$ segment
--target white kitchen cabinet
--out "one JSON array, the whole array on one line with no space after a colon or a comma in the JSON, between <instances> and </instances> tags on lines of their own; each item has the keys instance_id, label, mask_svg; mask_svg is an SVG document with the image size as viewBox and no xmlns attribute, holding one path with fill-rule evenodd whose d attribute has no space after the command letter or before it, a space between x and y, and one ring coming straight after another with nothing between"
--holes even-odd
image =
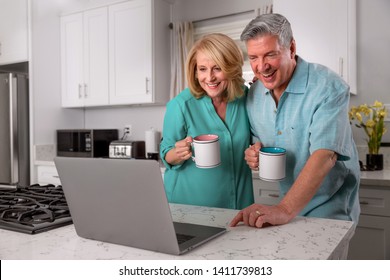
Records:
<instances>
[{"instance_id":1,"label":"white kitchen cabinet","mask_svg":"<svg viewBox=\"0 0 390 280\"><path fill-rule=\"evenodd\" d=\"M325 1L321 0L273 0L273 12L282 14L290 21L297 46L297 54L309 62L319 63L327 66L343 77L350 86L352 93L357 93L356 54L356 0L329 0Z\"/></svg>"},{"instance_id":2,"label":"white kitchen cabinet","mask_svg":"<svg viewBox=\"0 0 390 280\"><path fill-rule=\"evenodd\" d=\"M360 185L359 197L361 209L361 213L355 234L350 243L348 259L361 260L370 260L390 259L390 188L382 186L379 187Z\"/></svg>"},{"instance_id":3,"label":"white kitchen cabinet","mask_svg":"<svg viewBox=\"0 0 390 280\"><path fill-rule=\"evenodd\" d=\"M61 53L62 83L62 107L80 107L143 104L165 104L169 99L170 67L170 31L169 27L170 17L170 4L162 0L131 0L61 17Z\"/></svg>"},{"instance_id":4,"label":"white kitchen cabinet","mask_svg":"<svg viewBox=\"0 0 390 280\"><path fill-rule=\"evenodd\" d=\"M108 105L109 101L108 94L109 89L108 72L108 11L107 7L103 7L83 12L69 15L61 17L61 81L62 107L78 107L91 106Z\"/></svg>"},{"instance_id":5,"label":"white kitchen cabinet","mask_svg":"<svg viewBox=\"0 0 390 280\"><path fill-rule=\"evenodd\" d=\"M279 203L281 199L280 193L279 190L279 183L277 182L272 182L264 181L258 178L258 173L255 173L255 174L253 180L254 199L256 204L257 203L267 205L274 205Z\"/></svg>"},{"instance_id":6,"label":"white kitchen cabinet","mask_svg":"<svg viewBox=\"0 0 390 280\"><path fill-rule=\"evenodd\" d=\"M0 65L28 61L28 0L0 0Z\"/></svg>"},{"instance_id":7,"label":"white kitchen cabinet","mask_svg":"<svg viewBox=\"0 0 390 280\"><path fill-rule=\"evenodd\" d=\"M38 165L37 168L37 180L40 185L52 184L56 186L61 184L57 170L55 166L47 165Z\"/></svg>"},{"instance_id":8,"label":"white kitchen cabinet","mask_svg":"<svg viewBox=\"0 0 390 280\"><path fill-rule=\"evenodd\" d=\"M161 0L134 0L109 6L109 49L110 57L109 66L110 72L110 105L131 104L139 104L158 103L165 104L169 99L170 67L170 32L169 28L170 16L170 4Z\"/></svg>"}]
</instances>

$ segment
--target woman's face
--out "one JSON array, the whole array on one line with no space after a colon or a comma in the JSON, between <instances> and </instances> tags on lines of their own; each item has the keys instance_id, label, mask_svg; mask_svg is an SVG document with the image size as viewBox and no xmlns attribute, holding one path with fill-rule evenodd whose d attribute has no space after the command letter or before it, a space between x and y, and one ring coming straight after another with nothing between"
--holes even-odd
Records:
<instances>
[{"instance_id":1,"label":"woman's face","mask_svg":"<svg viewBox=\"0 0 390 280\"><path fill-rule=\"evenodd\" d=\"M227 89L228 81L225 76L220 67L211 59L202 52L198 51L196 58L196 76L198 79L199 83L204 90L210 98L222 97L223 92Z\"/></svg>"}]
</instances>

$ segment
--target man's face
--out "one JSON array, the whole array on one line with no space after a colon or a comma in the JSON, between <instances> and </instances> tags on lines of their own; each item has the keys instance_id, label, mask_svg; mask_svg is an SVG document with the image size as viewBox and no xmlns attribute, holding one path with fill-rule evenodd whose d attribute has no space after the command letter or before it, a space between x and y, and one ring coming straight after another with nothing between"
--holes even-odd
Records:
<instances>
[{"instance_id":1,"label":"man's face","mask_svg":"<svg viewBox=\"0 0 390 280\"><path fill-rule=\"evenodd\" d=\"M292 41L289 48L286 48L280 45L277 36L269 35L258 37L247 40L246 44L249 60L253 71L255 75L263 84L268 89L273 90L276 95L280 97L286 88L291 78L296 64L295 57L295 40Z\"/></svg>"}]
</instances>

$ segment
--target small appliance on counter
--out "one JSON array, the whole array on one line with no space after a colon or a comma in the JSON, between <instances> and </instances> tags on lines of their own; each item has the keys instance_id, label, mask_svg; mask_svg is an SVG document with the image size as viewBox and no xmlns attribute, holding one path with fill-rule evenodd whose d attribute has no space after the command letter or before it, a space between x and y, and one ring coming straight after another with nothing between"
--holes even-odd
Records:
<instances>
[{"instance_id":1,"label":"small appliance on counter","mask_svg":"<svg viewBox=\"0 0 390 280\"><path fill-rule=\"evenodd\" d=\"M109 147L111 142L118 139L118 129L67 129L63 130L57 130L57 156L74 157L109 157Z\"/></svg>"},{"instance_id":2,"label":"small appliance on counter","mask_svg":"<svg viewBox=\"0 0 390 280\"><path fill-rule=\"evenodd\" d=\"M159 147L161 139L161 135L159 131L155 130L153 127L149 130L145 131L146 151L146 157L149 159L157 160L158 162L159 156Z\"/></svg>"},{"instance_id":3,"label":"small appliance on counter","mask_svg":"<svg viewBox=\"0 0 390 280\"><path fill-rule=\"evenodd\" d=\"M145 141L137 141L121 140L111 141L109 148L109 157L112 158L137 159L145 159Z\"/></svg>"}]
</instances>

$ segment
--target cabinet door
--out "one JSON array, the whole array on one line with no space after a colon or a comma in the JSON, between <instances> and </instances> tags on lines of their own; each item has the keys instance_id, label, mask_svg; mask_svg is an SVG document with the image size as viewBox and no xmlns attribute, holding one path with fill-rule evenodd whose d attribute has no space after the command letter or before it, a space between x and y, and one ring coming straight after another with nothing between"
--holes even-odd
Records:
<instances>
[{"instance_id":1,"label":"cabinet door","mask_svg":"<svg viewBox=\"0 0 390 280\"><path fill-rule=\"evenodd\" d=\"M67 16L61 17L61 86L62 104L63 107L82 107L84 104L84 100L83 65L83 13L78 13Z\"/></svg>"},{"instance_id":2,"label":"cabinet door","mask_svg":"<svg viewBox=\"0 0 390 280\"><path fill-rule=\"evenodd\" d=\"M57 170L55 166L37 166L37 178L38 184L43 185L48 184L52 184L56 186L61 184Z\"/></svg>"},{"instance_id":3,"label":"cabinet door","mask_svg":"<svg viewBox=\"0 0 390 280\"><path fill-rule=\"evenodd\" d=\"M127 104L148 103L153 102L152 73L152 27L151 0L133 0L127 2L109 6L109 52L110 60L109 64L110 100L110 104Z\"/></svg>"},{"instance_id":4,"label":"cabinet door","mask_svg":"<svg viewBox=\"0 0 390 280\"><path fill-rule=\"evenodd\" d=\"M351 240L349 248L348 259L361 260L379 260L390 259L390 217L384 217L365 215L360 215L359 222L355 232L355 234Z\"/></svg>"},{"instance_id":5,"label":"cabinet door","mask_svg":"<svg viewBox=\"0 0 390 280\"><path fill-rule=\"evenodd\" d=\"M7 0L0 0L0 64L4 64L15 63L24 61L28 61L28 17L27 0L15 0L11 1Z\"/></svg>"},{"instance_id":6,"label":"cabinet door","mask_svg":"<svg viewBox=\"0 0 390 280\"><path fill-rule=\"evenodd\" d=\"M62 83L62 107L80 107L87 106L108 105L108 22L107 7L102 8L95 9L81 13L74 14L67 16L61 17L61 53Z\"/></svg>"},{"instance_id":7,"label":"cabinet door","mask_svg":"<svg viewBox=\"0 0 390 280\"><path fill-rule=\"evenodd\" d=\"M371 186L360 185L359 196L359 200L361 208L361 214L375 215L380 216L386 216L390 217L390 190L388 189L375 188Z\"/></svg>"},{"instance_id":8,"label":"cabinet door","mask_svg":"<svg viewBox=\"0 0 390 280\"><path fill-rule=\"evenodd\" d=\"M325 1L319 0L274 0L274 13L279 13L285 16L290 21L295 39L297 44L297 54L307 61L325 65L343 77L346 82L350 85L352 94L356 92L356 0L329 0Z\"/></svg>"},{"instance_id":9,"label":"cabinet door","mask_svg":"<svg viewBox=\"0 0 390 280\"><path fill-rule=\"evenodd\" d=\"M83 19L84 33L83 31L84 38L83 42L84 50L83 54L84 60L84 70L83 74L84 80L84 105L87 106L108 105L108 93L109 89L108 80L108 11L107 7L91 10L84 13Z\"/></svg>"},{"instance_id":10,"label":"cabinet door","mask_svg":"<svg viewBox=\"0 0 390 280\"><path fill-rule=\"evenodd\" d=\"M269 182L261 180L258 178L253 178L253 183L254 195L255 203L257 203L267 205L274 205L278 204L281 200L281 198L279 190L279 183L275 182ZM258 173L256 172L254 176L258 176Z\"/></svg>"}]
</instances>

